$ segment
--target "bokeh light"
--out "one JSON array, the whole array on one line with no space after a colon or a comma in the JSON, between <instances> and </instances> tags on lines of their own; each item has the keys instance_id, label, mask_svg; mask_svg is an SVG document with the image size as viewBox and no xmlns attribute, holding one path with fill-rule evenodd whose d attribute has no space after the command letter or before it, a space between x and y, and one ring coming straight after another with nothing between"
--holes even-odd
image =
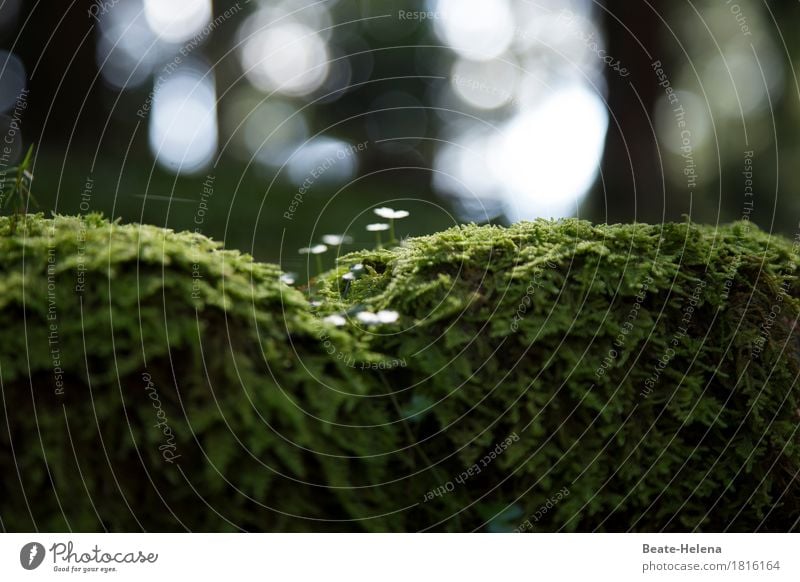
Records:
<instances>
[{"instance_id":1,"label":"bokeh light","mask_svg":"<svg viewBox=\"0 0 800 582\"><path fill-rule=\"evenodd\" d=\"M149 78L154 68L162 57L157 40L144 15L144 7L141 0L129 0L120 3L111 10L101 13L98 18L99 33L96 54L97 62L105 82L114 88L123 89L132 89L143 85Z\"/></svg>"},{"instance_id":2,"label":"bokeh light","mask_svg":"<svg viewBox=\"0 0 800 582\"><path fill-rule=\"evenodd\" d=\"M518 115L509 121L494 140L495 144L491 149L491 164L495 177L505 185L506 214L514 221L543 217L559 218L574 215L584 195L596 178L603 151L609 116L603 102L597 95L580 84L557 88L539 107Z\"/></svg>"},{"instance_id":3,"label":"bokeh light","mask_svg":"<svg viewBox=\"0 0 800 582\"><path fill-rule=\"evenodd\" d=\"M167 77L155 89L149 127L149 138L151 150L159 163L171 172L190 173L199 172L209 164L217 150L218 136L216 109L216 97L213 74L197 65L187 65Z\"/></svg>"},{"instance_id":4,"label":"bokeh light","mask_svg":"<svg viewBox=\"0 0 800 582\"><path fill-rule=\"evenodd\" d=\"M276 21L270 20L272 12L266 10L258 12L247 20L240 31L241 47L241 63L246 75L253 85L266 92L277 91L286 95L297 96L305 95L317 89L326 79L329 67L329 53L326 41L314 28L296 20L283 18Z\"/></svg>"},{"instance_id":5,"label":"bokeh light","mask_svg":"<svg viewBox=\"0 0 800 582\"><path fill-rule=\"evenodd\" d=\"M433 179L434 187L452 201L461 219L470 221L481 222L501 216L503 211L503 183L496 179L489 165L489 151L492 134L492 129L462 120L458 123L453 124L453 133L438 150L434 163L435 172Z\"/></svg>"},{"instance_id":6,"label":"bokeh light","mask_svg":"<svg viewBox=\"0 0 800 582\"><path fill-rule=\"evenodd\" d=\"M0 113L12 109L22 92L26 87L27 83L26 81L27 77L24 65L19 58L7 51L0 50Z\"/></svg>"},{"instance_id":7,"label":"bokeh light","mask_svg":"<svg viewBox=\"0 0 800 582\"><path fill-rule=\"evenodd\" d=\"M519 77L517 65L507 60L496 59L480 62L459 58L453 66L451 78L451 85L456 94L466 103L476 108L483 109L494 109L510 103L515 97L516 85Z\"/></svg>"},{"instance_id":8,"label":"bokeh light","mask_svg":"<svg viewBox=\"0 0 800 582\"><path fill-rule=\"evenodd\" d=\"M237 128L234 137L243 147L247 159L253 158L262 165L276 168L285 164L293 152L307 139L309 132L306 118L291 102L274 98L266 100L250 98L238 104L238 108L230 116L229 127Z\"/></svg>"},{"instance_id":9,"label":"bokeh light","mask_svg":"<svg viewBox=\"0 0 800 582\"><path fill-rule=\"evenodd\" d=\"M708 61L702 73L704 84L713 95L713 104L716 110L728 118L741 119L742 115L748 115L768 107L768 95L777 95L783 86L783 70L771 46L766 46L756 55L746 47L732 47L724 56L716 55Z\"/></svg>"},{"instance_id":10,"label":"bokeh light","mask_svg":"<svg viewBox=\"0 0 800 582\"><path fill-rule=\"evenodd\" d=\"M162 0L144 0L144 12L148 23L153 33L168 42L176 43L184 41L198 34L211 19L211 0L170 0L166 2Z\"/></svg>"},{"instance_id":11,"label":"bokeh light","mask_svg":"<svg viewBox=\"0 0 800 582\"><path fill-rule=\"evenodd\" d=\"M690 128L690 134L691 144L694 149L701 149L708 145L713 135L712 121L708 104L703 97L691 91L681 90L676 92L676 104L670 104L666 98L661 99L656 103L654 115L656 129L659 141L665 151L674 154L680 154L684 141L681 133L685 130L678 126L676 118L675 107L682 107L686 127Z\"/></svg>"},{"instance_id":12,"label":"bokeh light","mask_svg":"<svg viewBox=\"0 0 800 582\"><path fill-rule=\"evenodd\" d=\"M468 59L485 60L498 57L508 48L514 37L515 25L508 0L496 0L489 2L478 0L438 0L435 10L440 16L435 22L438 35L457 52Z\"/></svg>"},{"instance_id":13,"label":"bokeh light","mask_svg":"<svg viewBox=\"0 0 800 582\"><path fill-rule=\"evenodd\" d=\"M295 185L301 185L306 181L321 185L341 184L353 177L357 168L357 158L354 154L350 144L344 141L328 137L318 137L307 142L296 150L288 162L288 176Z\"/></svg>"}]
</instances>

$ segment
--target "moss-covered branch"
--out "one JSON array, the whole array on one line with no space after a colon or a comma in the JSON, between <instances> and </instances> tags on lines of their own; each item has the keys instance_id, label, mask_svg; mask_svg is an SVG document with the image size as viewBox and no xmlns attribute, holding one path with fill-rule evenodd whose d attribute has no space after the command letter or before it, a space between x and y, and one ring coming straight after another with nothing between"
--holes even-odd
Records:
<instances>
[{"instance_id":1,"label":"moss-covered branch","mask_svg":"<svg viewBox=\"0 0 800 582\"><path fill-rule=\"evenodd\" d=\"M402 247L354 253L303 292L279 281L279 268L221 248L202 236L137 225L112 224L99 217L28 217L15 226L0 218L0 376L5 413L0 423L0 462L3 474L0 516L4 529L95 530L421 530L784 530L797 529L800 407L797 385L800 344L794 329L798 315L797 246L744 223L717 229L687 225L594 226L578 220L524 223L507 228L469 226L406 241ZM364 314L397 311L397 322Z\"/></svg>"}]
</instances>

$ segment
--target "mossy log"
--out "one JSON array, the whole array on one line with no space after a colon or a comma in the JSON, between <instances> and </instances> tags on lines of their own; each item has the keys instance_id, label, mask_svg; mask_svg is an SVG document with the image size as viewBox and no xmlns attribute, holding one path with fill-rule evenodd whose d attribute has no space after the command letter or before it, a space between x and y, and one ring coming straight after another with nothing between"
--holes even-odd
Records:
<instances>
[{"instance_id":1,"label":"mossy log","mask_svg":"<svg viewBox=\"0 0 800 582\"><path fill-rule=\"evenodd\" d=\"M350 253L302 290L281 282L279 266L262 264L199 235L110 222L100 217L0 218L0 384L4 413L0 421L0 524L4 530L405 531L797 531L800 517L800 425L797 242L763 233L746 222L713 229L689 224L596 226L577 220L523 222L508 228L461 226L431 236L407 239L398 247ZM383 310L398 312L397 321L362 316Z\"/></svg>"}]
</instances>

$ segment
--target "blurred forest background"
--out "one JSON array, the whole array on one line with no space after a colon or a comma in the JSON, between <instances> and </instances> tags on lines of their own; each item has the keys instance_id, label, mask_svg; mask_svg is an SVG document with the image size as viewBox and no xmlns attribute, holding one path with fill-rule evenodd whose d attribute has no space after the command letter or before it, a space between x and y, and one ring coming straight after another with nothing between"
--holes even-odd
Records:
<instances>
[{"instance_id":1,"label":"blurred forest background","mask_svg":"<svg viewBox=\"0 0 800 582\"><path fill-rule=\"evenodd\" d=\"M793 236L799 227L800 93L794 62L800 63L800 3L795 1L705 0L594 2L575 0L320 0L75 0L64 2L0 0L0 128L7 146L0 171L17 161L29 144L36 143L33 189L41 211L63 213L101 212L120 219L198 231L294 271L304 270L307 259L296 250L319 242L323 234L348 234L354 247L373 244L375 233L366 231L376 205L409 210L410 216L396 223L399 235L424 234L466 221L504 223L539 217L578 216L600 222L692 220L711 224L749 217L762 228Z\"/></svg>"}]
</instances>

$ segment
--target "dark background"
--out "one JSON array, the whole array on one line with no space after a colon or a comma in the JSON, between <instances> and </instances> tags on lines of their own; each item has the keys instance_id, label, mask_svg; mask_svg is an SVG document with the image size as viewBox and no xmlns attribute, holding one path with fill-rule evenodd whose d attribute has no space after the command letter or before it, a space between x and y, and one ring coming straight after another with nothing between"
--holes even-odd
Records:
<instances>
[{"instance_id":1,"label":"dark background","mask_svg":"<svg viewBox=\"0 0 800 582\"><path fill-rule=\"evenodd\" d=\"M797 2L646 2L460 2L363 2L358 0L263 2L132 0L54 3L5 0L0 7L2 127L8 137L19 90L27 89L26 104L13 137L15 157L35 143L34 189L41 211L61 213L96 211L130 222L140 221L178 229L193 228L264 260L279 261L289 270L302 271L306 262L296 249L317 242L322 234L348 232L357 247L375 240L365 225L379 220L370 209L383 205L410 210L411 216L396 224L400 234L423 234L465 221L504 223L541 216L573 215L599 222L693 220L708 224L749 217L763 229L795 236L800 208L797 193L799 90L796 70L800 8ZM138 115L160 78L166 85L180 76L211 89L208 132L198 134L207 155L195 168L158 155L151 141L156 133L155 109ZM659 60L685 111L696 182L688 185L681 137L652 63ZM564 95L565 86L593 96L605 111L608 130L599 132ZM151 101L174 126L163 135L182 137L202 124L179 107L170 114L164 93ZM572 192L564 211L539 203L575 175L589 171L591 186ZM313 168L359 142L364 150L346 154L305 188L291 221L284 214ZM263 70L248 71L247 55L276 48ZM746 189L745 156L752 150L752 197ZM305 143L304 164L282 167ZM594 158L579 153L594 140L604 147ZM206 20L191 20L191 10L206 10ZM430 18L400 16L415 11L430 11ZM296 87L291 77L304 74L309 81ZM191 94L175 84L170 97ZM160 14L173 28L152 25ZM564 29L567 13L581 21ZM188 54L172 71L168 68L183 51ZM214 193L202 195L210 174ZM462 148L476 148L468 157L457 157ZM524 199L521 212L508 208Z\"/></svg>"}]
</instances>

